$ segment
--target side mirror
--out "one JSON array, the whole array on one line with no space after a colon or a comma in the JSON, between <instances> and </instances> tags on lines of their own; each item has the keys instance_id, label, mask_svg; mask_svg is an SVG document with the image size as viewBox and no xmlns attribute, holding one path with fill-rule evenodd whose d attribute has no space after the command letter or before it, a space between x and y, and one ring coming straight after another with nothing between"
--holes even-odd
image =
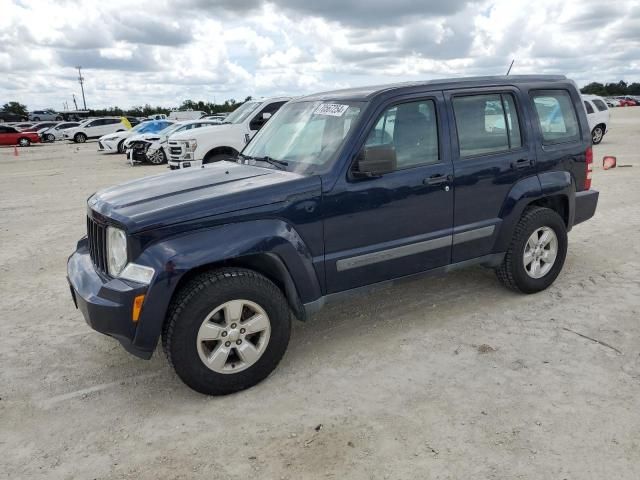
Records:
<instances>
[{"instance_id":1,"label":"side mirror","mask_svg":"<svg viewBox=\"0 0 640 480\"><path fill-rule=\"evenodd\" d=\"M377 145L363 148L360 152L353 173L355 177L366 178L378 177L385 174L395 171L397 168L397 161L395 147L387 145Z\"/></svg>"}]
</instances>

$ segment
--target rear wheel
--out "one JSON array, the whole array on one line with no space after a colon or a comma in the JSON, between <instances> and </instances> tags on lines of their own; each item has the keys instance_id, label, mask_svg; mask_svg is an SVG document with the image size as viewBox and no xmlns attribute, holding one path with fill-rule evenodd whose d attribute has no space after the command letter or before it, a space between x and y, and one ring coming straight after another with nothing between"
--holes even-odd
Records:
<instances>
[{"instance_id":1,"label":"rear wheel","mask_svg":"<svg viewBox=\"0 0 640 480\"><path fill-rule=\"evenodd\" d=\"M592 143L595 145L600 144L602 140L604 135L604 128L599 125L595 127L594 128L592 132Z\"/></svg>"},{"instance_id":2,"label":"rear wheel","mask_svg":"<svg viewBox=\"0 0 640 480\"><path fill-rule=\"evenodd\" d=\"M170 306L162 337L164 350L170 363L183 382L198 392L211 395L224 395L251 387L265 378L275 369L285 352L289 341L291 325L288 303L279 288L265 277L251 270L227 268L204 273L194 278L180 290Z\"/></svg>"},{"instance_id":3,"label":"rear wheel","mask_svg":"<svg viewBox=\"0 0 640 480\"><path fill-rule=\"evenodd\" d=\"M74 141L77 143L85 143L87 139L86 135L82 133L76 133L74 137Z\"/></svg>"},{"instance_id":4,"label":"rear wheel","mask_svg":"<svg viewBox=\"0 0 640 480\"><path fill-rule=\"evenodd\" d=\"M526 210L516 227L513 238L502 264L496 270L497 277L508 288L525 293L536 293L549 287L558 276L563 266L567 250L567 236L565 222L556 212L547 208L533 207Z\"/></svg>"},{"instance_id":5,"label":"rear wheel","mask_svg":"<svg viewBox=\"0 0 640 480\"><path fill-rule=\"evenodd\" d=\"M20 138L18 142L19 146L23 147L27 147L31 145L31 140L27 138Z\"/></svg>"}]
</instances>

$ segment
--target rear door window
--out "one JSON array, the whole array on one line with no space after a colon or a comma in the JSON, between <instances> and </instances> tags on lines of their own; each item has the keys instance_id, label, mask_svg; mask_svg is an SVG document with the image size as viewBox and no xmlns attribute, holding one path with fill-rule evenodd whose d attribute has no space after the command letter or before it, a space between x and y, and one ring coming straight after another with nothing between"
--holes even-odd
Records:
<instances>
[{"instance_id":1,"label":"rear door window","mask_svg":"<svg viewBox=\"0 0 640 480\"><path fill-rule=\"evenodd\" d=\"M573 102L568 92L564 90L548 90L546 91L533 91L532 97L540 128L543 138L543 144L555 144L560 143L575 142L580 140L580 131L576 113Z\"/></svg>"},{"instance_id":2,"label":"rear door window","mask_svg":"<svg viewBox=\"0 0 640 480\"><path fill-rule=\"evenodd\" d=\"M452 102L455 116L460 156L461 158L498 153L521 148L522 142L517 112L513 94L494 94L459 96L453 98Z\"/></svg>"},{"instance_id":3,"label":"rear door window","mask_svg":"<svg viewBox=\"0 0 640 480\"><path fill-rule=\"evenodd\" d=\"M599 111L603 111L608 110L608 108L604 101L598 99L594 99L593 102L593 103Z\"/></svg>"}]
</instances>

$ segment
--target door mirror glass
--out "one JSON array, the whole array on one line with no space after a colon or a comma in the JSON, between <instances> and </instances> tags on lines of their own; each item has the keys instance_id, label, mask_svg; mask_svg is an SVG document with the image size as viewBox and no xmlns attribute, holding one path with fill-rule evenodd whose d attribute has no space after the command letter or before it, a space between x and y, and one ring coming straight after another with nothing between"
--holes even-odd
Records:
<instances>
[{"instance_id":1,"label":"door mirror glass","mask_svg":"<svg viewBox=\"0 0 640 480\"><path fill-rule=\"evenodd\" d=\"M397 161L395 148L390 145L377 145L373 146L366 146L360 151L353 175L357 177L378 177L385 174L393 172L397 169Z\"/></svg>"}]
</instances>

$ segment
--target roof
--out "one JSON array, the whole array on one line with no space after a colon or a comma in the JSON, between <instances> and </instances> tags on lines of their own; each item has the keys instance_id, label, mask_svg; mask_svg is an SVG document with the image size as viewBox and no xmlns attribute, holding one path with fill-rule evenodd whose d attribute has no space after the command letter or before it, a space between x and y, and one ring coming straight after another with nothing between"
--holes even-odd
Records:
<instances>
[{"instance_id":1,"label":"roof","mask_svg":"<svg viewBox=\"0 0 640 480\"><path fill-rule=\"evenodd\" d=\"M430 88L428 89L470 87L477 86L510 85L525 83L566 81L568 79L563 75L512 75L508 76L494 76L466 77L439 79L415 82L405 82L392 84L358 87L317 93L295 99L299 101L322 100L334 99L357 100L369 100L374 96L384 92L390 92L402 89L414 89L418 90L422 87Z\"/></svg>"}]
</instances>

